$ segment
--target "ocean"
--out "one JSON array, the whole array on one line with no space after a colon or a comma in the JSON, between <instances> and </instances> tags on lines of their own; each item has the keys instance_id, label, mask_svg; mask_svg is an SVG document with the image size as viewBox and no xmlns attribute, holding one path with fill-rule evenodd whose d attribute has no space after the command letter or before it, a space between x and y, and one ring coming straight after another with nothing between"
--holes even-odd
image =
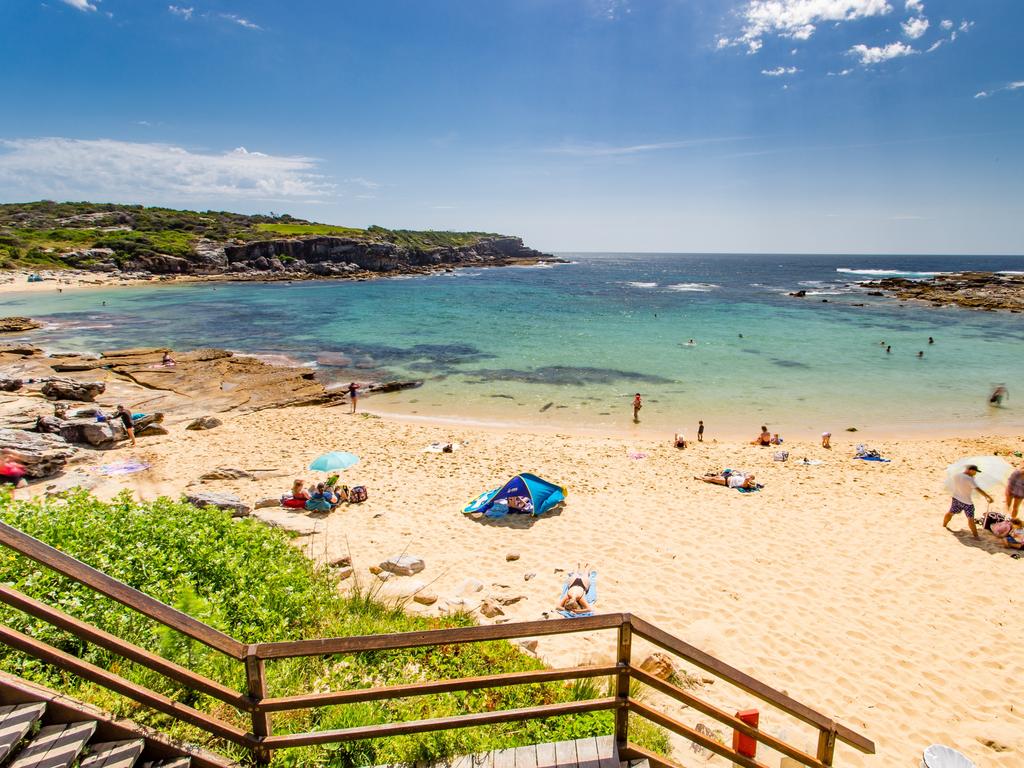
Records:
<instances>
[{"instance_id":1,"label":"ocean","mask_svg":"<svg viewBox=\"0 0 1024 768\"><path fill-rule=\"evenodd\" d=\"M922 278L941 272L968 270L1022 271L1024 260L1012 257L599 254L562 254L568 265L457 270L432 276L401 277L364 282L202 283L5 295L4 315L30 315L47 323L44 329L25 336L52 350L95 351L106 348L166 345L176 348L221 347L316 367L326 383L416 378L423 387L365 400L367 409L432 420L613 433L632 431L695 434L698 419L704 419L709 437L755 436L762 424L786 437L856 429L867 436L1004 432L1024 428L1024 387L1024 315L925 306L866 296L856 282L890 274ZM1001 381L1011 390L1006 408L989 408L986 394ZM639 424L632 424L631 401L636 391L645 399ZM802 288L805 299L787 295Z\"/></svg>"}]
</instances>

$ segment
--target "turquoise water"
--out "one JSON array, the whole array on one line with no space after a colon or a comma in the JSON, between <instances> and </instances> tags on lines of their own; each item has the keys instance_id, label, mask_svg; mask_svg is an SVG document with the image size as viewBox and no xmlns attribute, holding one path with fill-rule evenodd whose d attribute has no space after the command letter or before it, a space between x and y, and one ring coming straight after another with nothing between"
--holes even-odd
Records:
<instances>
[{"instance_id":1,"label":"turquoise water","mask_svg":"<svg viewBox=\"0 0 1024 768\"><path fill-rule=\"evenodd\" d=\"M202 284L7 295L2 302L4 314L25 314L46 320L47 328L25 336L54 349L94 350L123 346L225 347L315 365L328 383L403 378L424 379L423 388L367 400L367 408L423 417L620 432L624 430L695 431L697 419L704 418L710 436L754 435L762 422L785 435L840 431L852 425L876 435L937 428L948 432L1003 431L1024 427L1016 384L1024 381L1024 315L905 305L869 297L853 283L878 273L917 276L962 269L1021 270L1022 259L991 257L922 257L564 254L575 263L553 267L462 270L442 275L356 283L321 281L290 284ZM1006 382L1012 394L1007 408L989 408L985 397L995 382ZM646 399L639 428L631 424L630 400L637 390ZM788 291L807 289L807 299L791 298Z\"/></svg>"}]
</instances>

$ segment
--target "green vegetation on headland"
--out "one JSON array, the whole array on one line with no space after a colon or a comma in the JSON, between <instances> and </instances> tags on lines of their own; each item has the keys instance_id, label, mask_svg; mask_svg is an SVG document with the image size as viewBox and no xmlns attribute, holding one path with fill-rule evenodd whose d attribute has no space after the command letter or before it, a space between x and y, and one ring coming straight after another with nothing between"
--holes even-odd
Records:
<instances>
[{"instance_id":1,"label":"green vegetation on headland","mask_svg":"<svg viewBox=\"0 0 1024 768\"><path fill-rule=\"evenodd\" d=\"M329 569L319 568L290 545L285 533L252 520L233 521L227 513L163 499L147 503L134 502L127 492L108 504L78 490L58 499L15 501L0 493L0 519L246 643L320 637L387 633L470 625L472 618L462 615L431 619L407 615L400 605L386 605L364 589L342 593ZM275 696L539 669L543 665L510 643L498 642L274 661L267 664L270 694ZM513 746L611 733L613 726L611 711L576 716L287 750L275 754L277 766L352 766L428 760ZM0 580L38 600L241 691L245 686L243 666L6 549L0 547ZM609 680L519 686L331 707L274 716L275 733L331 729L538 705L601 696ZM1 608L3 623L170 697L248 729L249 723L238 711L10 608ZM243 757L238 751L95 685L0 646L0 668L185 739ZM651 748L668 752L666 735L642 721L632 720L631 738Z\"/></svg>"},{"instance_id":2,"label":"green vegetation on headland","mask_svg":"<svg viewBox=\"0 0 1024 768\"><path fill-rule=\"evenodd\" d=\"M390 243L412 249L428 250L433 248L470 246L482 240L502 236L493 233L469 232L391 230L375 226L364 229L315 223L285 215L249 215L218 211L202 212L155 207L101 203L40 201L27 203L0 204L0 268L58 268L76 266L60 258L63 253L99 248L111 248L117 261L138 257L165 255L188 258L201 238L220 243L257 241L278 237L331 236L351 238L369 243Z\"/></svg>"}]
</instances>

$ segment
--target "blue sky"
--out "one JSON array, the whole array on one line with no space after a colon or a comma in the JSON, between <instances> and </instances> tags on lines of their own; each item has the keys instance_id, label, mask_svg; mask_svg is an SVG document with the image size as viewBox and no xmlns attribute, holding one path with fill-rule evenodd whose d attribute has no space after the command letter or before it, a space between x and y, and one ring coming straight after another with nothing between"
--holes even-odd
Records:
<instances>
[{"instance_id":1,"label":"blue sky","mask_svg":"<svg viewBox=\"0 0 1024 768\"><path fill-rule=\"evenodd\" d=\"M514 232L541 249L717 252L1024 253L1024 55L1020 46L1024 6L1019 0L408 0L397 1L225 0L1 0L0 200L91 199L258 212L284 212L334 224Z\"/></svg>"}]
</instances>

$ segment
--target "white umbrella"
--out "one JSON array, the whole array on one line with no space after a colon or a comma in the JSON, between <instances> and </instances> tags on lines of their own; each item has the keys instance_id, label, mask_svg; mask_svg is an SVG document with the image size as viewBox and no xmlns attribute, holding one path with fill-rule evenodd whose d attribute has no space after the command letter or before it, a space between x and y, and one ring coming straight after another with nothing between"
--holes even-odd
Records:
<instances>
[{"instance_id":1,"label":"white umbrella","mask_svg":"<svg viewBox=\"0 0 1024 768\"><path fill-rule=\"evenodd\" d=\"M945 486L947 491L953 492L953 480L956 475L963 473L967 466L976 465L979 471L975 478L978 487L992 495L1004 488L1013 469L1011 465L1001 457L989 455L963 458L948 467L946 471Z\"/></svg>"},{"instance_id":2,"label":"white umbrella","mask_svg":"<svg viewBox=\"0 0 1024 768\"><path fill-rule=\"evenodd\" d=\"M943 745L933 744L924 751L922 763L922 768L977 768L975 763L959 752L949 747Z\"/></svg>"}]
</instances>

